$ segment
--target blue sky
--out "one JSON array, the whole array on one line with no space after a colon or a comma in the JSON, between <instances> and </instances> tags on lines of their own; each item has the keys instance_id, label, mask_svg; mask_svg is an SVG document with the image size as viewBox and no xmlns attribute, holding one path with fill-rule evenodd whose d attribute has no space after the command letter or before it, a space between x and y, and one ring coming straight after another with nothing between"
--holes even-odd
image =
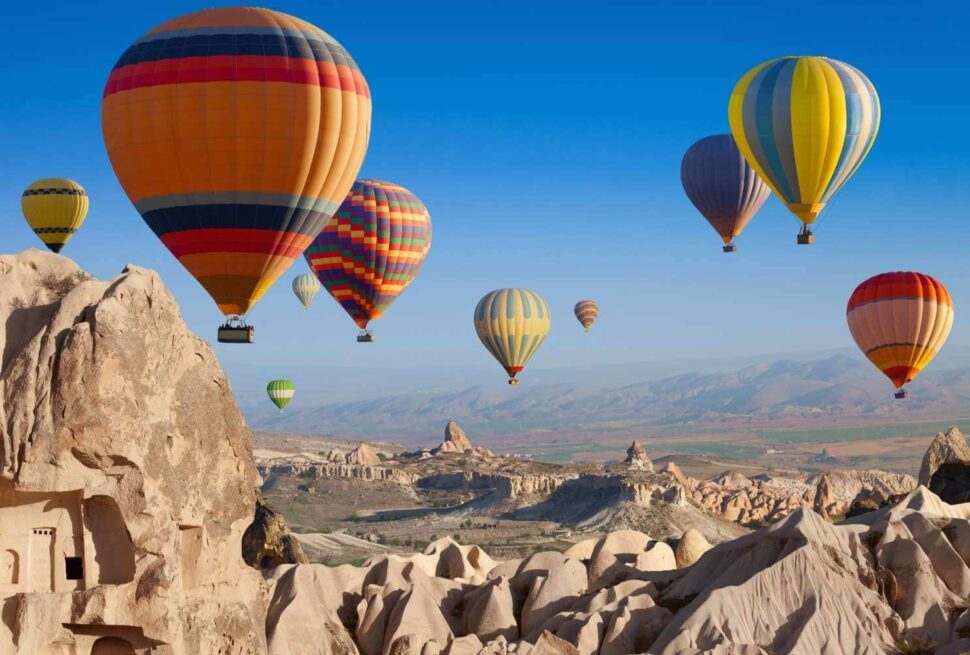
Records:
<instances>
[{"instance_id":1,"label":"blue sky","mask_svg":"<svg viewBox=\"0 0 970 655\"><path fill-rule=\"evenodd\" d=\"M306 270L301 260L251 313L258 340L252 347L217 346L223 361L265 364L270 376L297 362L347 367L493 366L497 384L504 379L474 335L471 312L482 293L501 286L528 286L547 298L554 315L552 333L533 361L535 367L745 355L852 346L844 318L845 303L854 286L873 273L910 268L936 276L950 289L958 309L951 343L970 344L960 308L970 300L966 269L970 89L964 35L969 9L956 5L917 9L910 3L804 3L795 10L777 2L484 3L304 2L285 0L270 6L311 21L334 35L354 55L375 95L372 140L361 174L404 184L425 201L435 222L433 250L415 282L375 326L379 342L369 346L354 343L355 326L325 293L307 313L289 290L289 278ZM177 298L191 328L210 339L221 316L211 301L146 227L116 182L102 145L99 114L102 86L115 60L134 39L163 20L210 5L180 1L160 3L19 3L5 9L8 29L0 50L6 64L0 104L0 240L6 253L38 245L19 215L21 189L36 178L54 175L76 178L91 194L91 214L65 252L98 277L113 276L129 261L158 270ZM727 131L726 104L733 85L746 70L766 59L787 54L822 54L852 63L871 78L882 98L883 126L870 157L819 218L814 247L796 247L797 221L772 197L739 240L739 252L725 256L715 233L684 197L679 180L679 158L698 137ZM603 311L592 335L585 335L570 313L575 300L597 298Z\"/></svg>"}]
</instances>

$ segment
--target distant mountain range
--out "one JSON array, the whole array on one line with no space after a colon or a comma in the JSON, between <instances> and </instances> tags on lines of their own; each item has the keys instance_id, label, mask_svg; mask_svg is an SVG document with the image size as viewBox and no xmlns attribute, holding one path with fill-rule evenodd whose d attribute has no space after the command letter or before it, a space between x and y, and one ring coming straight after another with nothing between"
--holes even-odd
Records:
<instances>
[{"instance_id":1,"label":"distant mountain range","mask_svg":"<svg viewBox=\"0 0 970 655\"><path fill-rule=\"evenodd\" d=\"M810 361L782 360L752 364L731 372L684 373L639 383L616 386L559 383L536 384L528 381L512 389L503 384L475 385L456 391L398 393L371 399L330 403L312 396L291 404L283 415L273 411L268 402L241 403L250 423L255 429L313 434L338 434L406 440L438 433L450 418L482 435L509 431L625 428L636 426L705 425L747 419L778 420L815 417L884 416L887 421L917 419L922 416L964 416L970 409L970 367L929 371L918 379L908 400L894 401L890 383L868 362L840 354Z\"/></svg>"}]
</instances>

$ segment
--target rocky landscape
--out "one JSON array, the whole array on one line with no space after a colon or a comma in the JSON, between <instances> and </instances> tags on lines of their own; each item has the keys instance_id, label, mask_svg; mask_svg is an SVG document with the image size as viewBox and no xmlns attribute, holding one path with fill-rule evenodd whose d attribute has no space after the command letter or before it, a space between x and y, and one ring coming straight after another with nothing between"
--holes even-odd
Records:
<instances>
[{"instance_id":1,"label":"rocky landscape","mask_svg":"<svg viewBox=\"0 0 970 655\"><path fill-rule=\"evenodd\" d=\"M110 281L95 281L63 257L33 250L0 258L0 336L3 346L0 434L0 652L21 655L185 654L362 655L532 655L940 653L970 653L970 504L963 504L970 470L964 437L954 430L934 438L919 478L942 496L902 475L835 470L813 477L726 474L697 479L670 462L652 464L643 448L632 444L626 461L609 466L560 466L492 455L451 424L440 446L417 452L360 444L344 449L306 449L307 440L292 437L293 451L261 449L258 470L250 433L239 413L225 377L208 344L187 331L174 301L155 273L131 266ZM307 542L293 538L271 498L292 483L303 485L305 498L332 497L339 486L379 501L413 499L390 516L359 515L357 525L484 520L486 528L463 528L463 536L493 533L507 523L552 524L559 532L517 557L442 534L415 553L385 544L358 566L308 564ZM334 532L335 542L371 541ZM258 496L260 481L270 503Z\"/></svg>"},{"instance_id":2,"label":"rocky landscape","mask_svg":"<svg viewBox=\"0 0 970 655\"><path fill-rule=\"evenodd\" d=\"M474 444L454 421L447 424L443 442L436 447L412 452L386 444L376 446L257 434L258 445L274 444L274 449L259 446L254 453L267 499L292 520L313 559L334 564L387 549L367 548L366 540L381 546L424 546L443 534L456 534L506 556L521 556L551 542L561 549L600 530L641 529L658 538L678 538L685 530L693 527L714 543L746 533L748 529L776 521L805 506L831 518L843 517L857 501L877 507L916 488L913 476L876 471L833 470L810 476L795 471L747 476L733 470L702 479L685 474L674 460L656 468L639 442L632 442L624 461L611 465L553 464L494 454ZM318 548L322 533L347 533L365 539L345 547ZM336 513L309 515L303 508L337 507ZM340 486L348 479L354 482L348 489Z\"/></svg>"}]
</instances>

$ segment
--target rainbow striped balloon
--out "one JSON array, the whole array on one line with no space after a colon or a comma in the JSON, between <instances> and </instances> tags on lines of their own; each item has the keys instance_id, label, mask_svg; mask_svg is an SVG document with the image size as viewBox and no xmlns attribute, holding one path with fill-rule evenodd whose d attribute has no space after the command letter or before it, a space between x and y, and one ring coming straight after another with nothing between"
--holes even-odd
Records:
<instances>
[{"instance_id":1,"label":"rainbow striped balloon","mask_svg":"<svg viewBox=\"0 0 970 655\"><path fill-rule=\"evenodd\" d=\"M846 63L823 57L784 57L765 62L747 72L736 85L730 99L728 112L731 131L740 150L759 175L806 226L813 223L826 204L857 170L872 147L880 125L880 102L875 88L865 75Z\"/></svg>"},{"instance_id":2,"label":"rainbow striped balloon","mask_svg":"<svg viewBox=\"0 0 970 655\"><path fill-rule=\"evenodd\" d=\"M858 346L872 363L876 366L899 388L913 380L934 357L947 339L953 324L953 304L949 293L941 283L928 275L912 272L893 272L877 275L861 283L852 294L847 304L847 318L850 331Z\"/></svg>"},{"instance_id":3,"label":"rainbow striped balloon","mask_svg":"<svg viewBox=\"0 0 970 655\"><path fill-rule=\"evenodd\" d=\"M474 325L476 332L484 346L503 367L509 375L509 384L519 384L516 376L538 349L550 329L551 315L548 306L542 297L529 289L507 288L490 291L479 301L474 314Z\"/></svg>"},{"instance_id":4,"label":"rainbow striped balloon","mask_svg":"<svg viewBox=\"0 0 970 655\"><path fill-rule=\"evenodd\" d=\"M432 234L431 218L424 204L406 188L392 183L370 180L358 180L335 215L304 253L307 261L321 283L361 329L365 329L370 321L378 319L413 280L430 250Z\"/></svg>"},{"instance_id":5,"label":"rainbow striped balloon","mask_svg":"<svg viewBox=\"0 0 970 655\"><path fill-rule=\"evenodd\" d=\"M597 303L592 300L582 300L577 302L574 308L574 314L579 322L582 324L586 332L589 332L591 326L598 316L599 310Z\"/></svg>"},{"instance_id":6,"label":"rainbow striped balloon","mask_svg":"<svg viewBox=\"0 0 970 655\"><path fill-rule=\"evenodd\" d=\"M120 183L153 232L214 299L224 315L244 315L301 254L332 216L354 181L365 154L370 131L371 99L367 84L348 52L323 30L292 16L262 8L224 7L200 11L166 22L145 34L123 53L108 78L102 100L102 127L106 148Z\"/></svg>"}]
</instances>

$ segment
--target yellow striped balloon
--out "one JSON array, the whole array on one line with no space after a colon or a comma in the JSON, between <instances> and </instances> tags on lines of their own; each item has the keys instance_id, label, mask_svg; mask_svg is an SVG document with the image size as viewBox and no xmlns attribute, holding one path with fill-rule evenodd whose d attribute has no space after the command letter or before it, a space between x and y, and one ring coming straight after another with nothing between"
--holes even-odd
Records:
<instances>
[{"instance_id":1,"label":"yellow striped balloon","mask_svg":"<svg viewBox=\"0 0 970 655\"><path fill-rule=\"evenodd\" d=\"M89 199L83 187L75 181L63 178L44 178L29 185L22 195L22 212L31 228L49 249L57 254L80 227L85 219L89 206Z\"/></svg>"},{"instance_id":2,"label":"yellow striped balloon","mask_svg":"<svg viewBox=\"0 0 970 655\"><path fill-rule=\"evenodd\" d=\"M592 300L582 300L577 302L574 308L574 313L577 319L583 326L586 332L589 332L591 326L598 316L599 310L597 303Z\"/></svg>"},{"instance_id":3,"label":"yellow striped balloon","mask_svg":"<svg viewBox=\"0 0 970 655\"><path fill-rule=\"evenodd\" d=\"M508 288L495 290L487 294L479 301L474 314L474 324L476 332L485 347L505 369L509 376L509 384L519 384L516 376L538 349L550 329L551 317L547 303L536 293L527 289Z\"/></svg>"},{"instance_id":4,"label":"yellow striped balloon","mask_svg":"<svg viewBox=\"0 0 970 655\"><path fill-rule=\"evenodd\" d=\"M856 171L871 149L879 129L881 113L879 97L872 83L858 70L846 63L824 57L785 57L765 62L747 72L736 85L729 101L729 120L732 133L742 154L761 177L803 223L799 243L812 243L810 226L832 197Z\"/></svg>"}]
</instances>

